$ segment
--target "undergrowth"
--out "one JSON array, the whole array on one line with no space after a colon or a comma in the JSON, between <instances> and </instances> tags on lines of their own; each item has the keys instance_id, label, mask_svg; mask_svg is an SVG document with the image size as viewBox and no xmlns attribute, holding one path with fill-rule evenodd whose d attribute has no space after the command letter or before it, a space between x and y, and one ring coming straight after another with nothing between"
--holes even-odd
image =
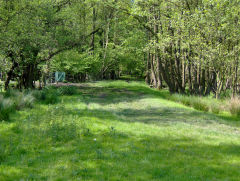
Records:
<instances>
[{"instance_id":1,"label":"undergrowth","mask_svg":"<svg viewBox=\"0 0 240 181\"><path fill-rule=\"evenodd\" d=\"M10 114L16 111L17 110L21 110L25 108L33 108L35 103L38 102L45 104L54 104L58 102L59 102L59 97L61 96L68 95L73 95L77 93L77 88L73 86L66 86L57 88L57 87L52 86L48 86L41 90L27 90L21 91L14 89L10 89L4 93L0 95L0 121L9 121L10 117Z\"/></svg>"},{"instance_id":2,"label":"undergrowth","mask_svg":"<svg viewBox=\"0 0 240 181\"><path fill-rule=\"evenodd\" d=\"M240 117L240 98L238 97L234 97L236 98L232 98L229 102L229 109L232 115L236 115L236 116Z\"/></svg>"},{"instance_id":3,"label":"undergrowth","mask_svg":"<svg viewBox=\"0 0 240 181\"><path fill-rule=\"evenodd\" d=\"M211 112L215 114L218 114L225 111L229 111L227 105L227 101L225 100L218 100L214 98L210 97L189 96L187 96L189 95L172 94L174 95L169 95L168 99L174 101L174 102L178 102L186 106L191 107L192 107L197 110L207 112Z\"/></svg>"}]
</instances>

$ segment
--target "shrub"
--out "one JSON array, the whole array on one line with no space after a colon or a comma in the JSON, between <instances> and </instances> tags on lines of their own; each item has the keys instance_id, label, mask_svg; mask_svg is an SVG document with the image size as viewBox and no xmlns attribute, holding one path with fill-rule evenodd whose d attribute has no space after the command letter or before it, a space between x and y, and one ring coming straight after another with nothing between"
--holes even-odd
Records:
<instances>
[{"instance_id":1,"label":"shrub","mask_svg":"<svg viewBox=\"0 0 240 181\"><path fill-rule=\"evenodd\" d=\"M28 108L32 108L35 101L35 100L34 96L30 93L17 92L16 95L17 96L12 98L14 102L14 104L17 110L21 110L20 109L28 107Z\"/></svg>"},{"instance_id":2,"label":"shrub","mask_svg":"<svg viewBox=\"0 0 240 181\"><path fill-rule=\"evenodd\" d=\"M12 89L8 89L5 93L4 96L5 98L16 97L18 95L19 91L17 90Z\"/></svg>"},{"instance_id":3,"label":"shrub","mask_svg":"<svg viewBox=\"0 0 240 181\"><path fill-rule=\"evenodd\" d=\"M183 96L183 94L180 98L179 96L179 102L180 102L185 105L187 106L191 106L191 98L187 96Z\"/></svg>"},{"instance_id":4,"label":"shrub","mask_svg":"<svg viewBox=\"0 0 240 181\"><path fill-rule=\"evenodd\" d=\"M40 90L34 90L31 92L33 96L36 100L41 101L45 100L45 96L44 91Z\"/></svg>"},{"instance_id":5,"label":"shrub","mask_svg":"<svg viewBox=\"0 0 240 181\"><path fill-rule=\"evenodd\" d=\"M238 97L234 97L236 98L232 98L229 103L229 111L230 111L232 115L240 116L240 98Z\"/></svg>"},{"instance_id":6,"label":"shrub","mask_svg":"<svg viewBox=\"0 0 240 181\"><path fill-rule=\"evenodd\" d=\"M217 104L212 104L211 107L211 112L217 114L219 114L221 109Z\"/></svg>"},{"instance_id":7,"label":"shrub","mask_svg":"<svg viewBox=\"0 0 240 181\"><path fill-rule=\"evenodd\" d=\"M228 90L224 91L220 94L220 98L222 99L229 98L227 99L231 98L232 94L232 90L226 89Z\"/></svg>"},{"instance_id":8,"label":"shrub","mask_svg":"<svg viewBox=\"0 0 240 181\"><path fill-rule=\"evenodd\" d=\"M209 107L208 106L205 102L201 101L201 99L199 98L195 98L197 99L193 99L192 105L194 109L201 111L208 112L209 111Z\"/></svg>"},{"instance_id":9,"label":"shrub","mask_svg":"<svg viewBox=\"0 0 240 181\"><path fill-rule=\"evenodd\" d=\"M58 95L57 94L52 92L48 92L45 97L44 103L49 104L53 104L57 103L59 99L58 100Z\"/></svg>"},{"instance_id":10,"label":"shrub","mask_svg":"<svg viewBox=\"0 0 240 181\"><path fill-rule=\"evenodd\" d=\"M0 95L0 120L9 120L9 115L16 110L20 110L27 107L32 108L35 101L35 99L31 92L27 93L28 92L21 92L17 90L9 89L4 95Z\"/></svg>"},{"instance_id":11,"label":"shrub","mask_svg":"<svg viewBox=\"0 0 240 181\"><path fill-rule=\"evenodd\" d=\"M3 121L8 121L9 119L9 117L10 113L15 111L13 101L10 99L8 98L4 98L1 94L0 97L0 119L1 121L5 120Z\"/></svg>"},{"instance_id":12,"label":"shrub","mask_svg":"<svg viewBox=\"0 0 240 181\"><path fill-rule=\"evenodd\" d=\"M189 97L186 97L182 99L181 102L183 104L187 106L191 106L191 101Z\"/></svg>"},{"instance_id":13,"label":"shrub","mask_svg":"<svg viewBox=\"0 0 240 181\"><path fill-rule=\"evenodd\" d=\"M63 87L59 87L58 90L59 94L62 95L73 95L77 93L77 87L73 86L61 86Z\"/></svg>"},{"instance_id":14,"label":"shrub","mask_svg":"<svg viewBox=\"0 0 240 181\"><path fill-rule=\"evenodd\" d=\"M6 160L7 156L7 152L5 146L5 144L4 146L1 142L0 145L0 163Z\"/></svg>"},{"instance_id":15,"label":"shrub","mask_svg":"<svg viewBox=\"0 0 240 181\"><path fill-rule=\"evenodd\" d=\"M36 90L32 92L32 95L39 101L41 101L46 104L53 104L58 102L58 98L59 94L55 87L50 86L48 87L47 87L42 90Z\"/></svg>"},{"instance_id":16,"label":"shrub","mask_svg":"<svg viewBox=\"0 0 240 181\"><path fill-rule=\"evenodd\" d=\"M5 98L8 98L12 100L14 105L17 110L19 110L26 107L32 108L35 101L35 99L31 92L29 91L21 92L17 90L9 89L4 95Z\"/></svg>"},{"instance_id":17,"label":"shrub","mask_svg":"<svg viewBox=\"0 0 240 181\"><path fill-rule=\"evenodd\" d=\"M4 82L0 81L0 91L4 91Z\"/></svg>"}]
</instances>

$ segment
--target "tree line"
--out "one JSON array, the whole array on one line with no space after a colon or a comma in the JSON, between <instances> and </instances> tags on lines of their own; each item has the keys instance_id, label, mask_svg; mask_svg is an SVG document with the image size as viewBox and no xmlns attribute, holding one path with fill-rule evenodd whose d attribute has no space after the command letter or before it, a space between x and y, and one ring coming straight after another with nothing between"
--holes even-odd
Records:
<instances>
[{"instance_id":1,"label":"tree line","mask_svg":"<svg viewBox=\"0 0 240 181\"><path fill-rule=\"evenodd\" d=\"M18 81L18 88L34 88L34 81L44 81L49 72L58 71L65 71L75 81L85 81L89 79L99 80L104 79L117 79L123 74L133 75L145 78L147 84L159 89L167 87L171 93L187 93L205 96L214 93L217 99L221 94L230 91L233 96L240 92L239 75L239 40L240 36L239 17L240 1L216 0L128 0L41 0L34 1L20 0L0 0L0 67L5 83L5 88L8 89L10 80Z\"/></svg>"}]
</instances>

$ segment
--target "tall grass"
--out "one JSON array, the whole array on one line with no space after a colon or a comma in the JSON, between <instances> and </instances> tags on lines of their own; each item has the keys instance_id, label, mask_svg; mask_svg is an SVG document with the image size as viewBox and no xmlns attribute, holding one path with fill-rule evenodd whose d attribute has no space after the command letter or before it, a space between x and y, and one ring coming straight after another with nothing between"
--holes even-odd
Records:
<instances>
[{"instance_id":1,"label":"tall grass","mask_svg":"<svg viewBox=\"0 0 240 181\"><path fill-rule=\"evenodd\" d=\"M73 95L77 93L77 87L73 86L63 86L61 87L60 87L57 89L59 94L62 95Z\"/></svg>"},{"instance_id":2,"label":"tall grass","mask_svg":"<svg viewBox=\"0 0 240 181\"><path fill-rule=\"evenodd\" d=\"M12 100L8 98L4 98L1 94L0 97L0 120L7 120L5 121L9 120L9 117L10 113L14 111L15 110L14 108L14 104Z\"/></svg>"},{"instance_id":3,"label":"tall grass","mask_svg":"<svg viewBox=\"0 0 240 181\"><path fill-rule=\"evenodd\" d=\"M3 121L8 121L11 113L17 111L15 110L20 110L24 108L32 108L34 104L35 100L34 96L30 93L32 92L21 92L17 90L14 90L10 89L5 94L1 95L0 96L0 121L5 120Z\"/></svg>"},{"instance_id":4,"label":"tall grass","mask_svg":"<svg viewBox=\"0 0 240 181\"><path fill-rule=\"evenodd\" d=\"M234 115L240 117L240 97L236 97L232 98L229 102L229 109L232 115Z\"/></svg>"},{"instance_id":5,"label":"tall grass","mask_svg":"<svg viewBox=\"0 0 240 181\"><path fill-rule=\"evenodd\" d=\"M189 107L192 107L197 110L207 112L211 112L215 114L219 114L225 112L231 113L233 116L237 116L240 117L240 97L229 98L221 99L220 100L210 97L205 97L191 96L185 95L176 94L172 95L169 95L168 99L174 101L174 102L178 102Z\"/></svg>"},{"instance_id":6,"label":"tall grass","mask_svg":"<svg viewBox=\"0 0 240 181\"><path fill-rule=\"evenodd\" d=\"M16 90L11 89L7 91L4 95L5 98L8 98L12 100L13 102L13 106L14 104L15 109L20 110L23 108L27 108L25 107L31 108L33 107L35 100L35 99L31 92L29 91L25 91L21 92L17 90Z\"/></svg>"},{"instance_id":7,"label":"tall grass","mask_svg":"<svg viewBox=\"0 0 240 181\"><path fill-rule=\"evenodd\" d=\"M73 95L77 93L77 88L73 86L66 86L57 88L57 87L52 86L48 86L41 90L26 90L21 92L21 91L14 89L10 89L1 95L0 96L0 121L4 120L8 122L10 115L10 113L17 111L15 110L20 110L24 108L31 108L33 107L35 102L37 101L44 104L54 104L58 102L59 101L59 97L65 95Z\"/></svg>"},{"instance_id":8,"label":"tall grass","mask_svg":"<svg viewBox=\"0 0 240 181\"><path fill-rule=\"evenodd\" d=\"M59 99L59 95L55 87L51 86L47 87L42 90L36 90L32 91L32 95L39 101L46 104L53 104L57 103Z\"/></svg>"},{"instance_id":9,"label":"tall grass","mask_svg":"<svg viewBox=\"0 0 240 181\"><path fill-rule=\"evenodd\" d=\"M225 100L218 100L211 97L207 97L191 96L185 95L175 94L169 96L169 99L175 102L177 102L181 103L186 106L191 107L192 107L197 110L207 112L211 112L217 114L218 114L221 112L226 111L226 105L227 105Z\"/></svg>"},{"instance_id":10,"label":"tall grass","mask_svg":"<svg viewBox=\"0 0 240 181\"><path fill-rule=\"evenodd\" d=\"M68 95L73 95L77 93L77 87L71 86L56 87L54 86L48 86L41 90L36 90L32 91L33 96L39 101L46 104L54 104L58 102L60 96Z\"/></svg>"}]
</instances>

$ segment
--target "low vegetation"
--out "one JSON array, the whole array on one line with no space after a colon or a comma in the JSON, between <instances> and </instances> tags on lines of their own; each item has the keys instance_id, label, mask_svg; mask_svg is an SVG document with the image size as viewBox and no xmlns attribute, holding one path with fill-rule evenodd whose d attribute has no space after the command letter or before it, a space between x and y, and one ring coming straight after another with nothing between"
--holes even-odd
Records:
<instances>
[{"instance_id":1,"label":"low vegetation","mask_svg":"<svg viewBox=\"0 0 240 181\"><path fill-rule=\"evenodd\" d=\"M170 96L169 95L169 100L170 100L181 103L186 106L192 107L197 110L207 112L211 112L217 114L230 111L228 105L228 103L230 99L216 99L212 96L206 97L192 96L186 95L174 94Z\"/></svg>"},{"instance_id":2,"label":"low vegetation","mask_svg":"<svg viewBox=\"0 0 240 181\"><path fill-rule=\"evenodd\" d=\"M11 89L4 93L0 96L1 104L0 111L1 117L0 115L0 120L5 120L6 122L9 118L9 114L16 111L16 110L20 110L24 108L33 108L35 101L40 102L44 104L55 104L59 102L59 97L67 95L69 96L77 94L78 90L76 86L58 86L60 87L52 86L48 86L41 90L25 91L21 92L17 90ZM238 97L230 99L216 99L212 96L213 97L203 97L187 95L175 94L170 94L166 91L162 90L163 91L152 90L155 94L172 101L180 103L186 106L191 107L197 110L205 112L211 112L215 114L223 114L227 113L227 114L231 113L234 117L240 117L240 101Z\"/></svg>"},{"instance_id":3,"label":"low vegetation","mask_svg":"<svg viewBox=\"0 0 240 181\"><path fill-rule=\"evenodd\" d=\"M233 98L230 100L229 109L232 114L240 117L240 98L238 97L234 97L236 98Z\"/></svg>"},{"instance_id":4,"label":"low vegetation","mask_svg":"<svg viewBox=\"0 0 240 181\"><path fill-rule=\"evenodd\" d=\"M22 0L0 0L0 181L67 180L182 180L239 180L240 156L238 152L240 145L240 78L240 63L239 59L240 41L239 1L219 0L173 0L79 0L40 0L36 1Z\"/></svg>"},{"instance_id":5,"label":"low vegetation","mask_svg":"<svg viewBox=\"0 0 240 181\"><path fill-rule=\"evenodd\" d=\"M151 89L142 83L134 82L118 81L114 82L102 82L82 84L80 88L73 88L77 91L72 96L66 95L58 96L58 101L53 104L46 104L46 98L39 103L35 102L30 112L28 108L10 114L10 122L0 122L0 180L112 180L175 180L179 181L196 180L237 180L240 176L239 172L240 156L239 152L240 138L240 122L226 119L210 112L206 113L169 100L168 92ZM60 88L49 87L39 92L57 92ZM1 96L6 100L13 100L12 96L6 97Z\"/></svg>"},{"instance_id":6,"label":"low vegetation","mask_svg":"<svg viewBox=\"0 0 240 181\"><path fill-rule=\"evenodd\" d=\"M36 102L40 102L44 104L54 104L58 102L59 102L59 96L69 95L73 95L77 93L77 88L73 86L65 86L57 88L53 86L49 86L41 90L28 90L22 91L22 92L15 89L10 89L0 95L0 121L9 121L9 115L17 110L21 110L25 108L33 108L33 107Z\"/></svg>"}]
</instances>

